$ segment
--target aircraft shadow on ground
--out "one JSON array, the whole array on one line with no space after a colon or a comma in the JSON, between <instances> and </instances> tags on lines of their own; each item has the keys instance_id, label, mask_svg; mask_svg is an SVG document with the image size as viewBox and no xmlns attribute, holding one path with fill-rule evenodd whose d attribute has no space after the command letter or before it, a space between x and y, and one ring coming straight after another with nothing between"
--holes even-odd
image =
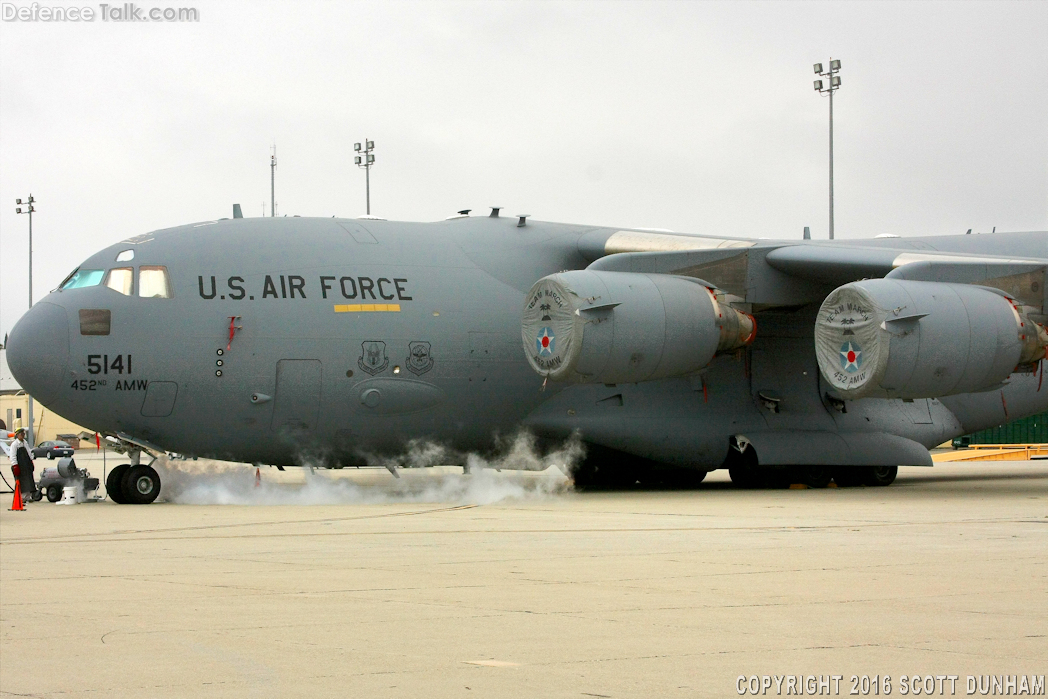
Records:
<instances>
[{"instance_id":1,"label":"aircraft shadow on ground","mask_svg":"<svg viewBox=\"0 0 1048 699\"><path fill-rule=\"evenodd\" d=\"M931 473L927 475L909 474L903 475L901 472L896 485L913 485L925 483L972 482L1004 481L1011 480L1043 480L1048 479L1048 463L1046 468L1038 473L1013 473L991 474L982 473L978 474L937 474Z\"/></svg>"},{"instance_id":2,"label":"aircraft shadow on ground","mask_svg":"<svg viewBox=\"0 0 1048 699\"><path fill-rule=\"evenodd\" d=\"M644 483L640 482L632 484L619 483L612 485L576 485L576 490L581 493L598 492L687 492L691 491L778 490L790 489L792 484L763 485L755 488L741 488L729 481L705 482L697 483ZM913 487L926 484L977 482L990 483L996 481L1027 481L1048 480L1048 467L1042 471L1026 473L976 474L919 474L913 473L901 474L892 487ZM861 486L834 486L840 489L855 490L874 490L881 492L881 488Z\"/></svg>"}]
</instances>

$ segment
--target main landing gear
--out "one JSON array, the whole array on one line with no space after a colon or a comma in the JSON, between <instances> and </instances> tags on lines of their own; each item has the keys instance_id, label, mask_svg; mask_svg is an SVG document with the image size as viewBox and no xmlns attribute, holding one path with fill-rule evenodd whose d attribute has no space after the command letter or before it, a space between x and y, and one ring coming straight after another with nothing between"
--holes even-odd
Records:
<instances>
[{"instance_id":1,"label":"main landing gear","mask_svg":"<svg viewBox=\"0 0 1048 699\"><path fill-rule=\"evenodd\" d=\"M572 476L575 487L580 490L627 490L641 488L689 489L697 487L708 473L704 470L673 468L639 457L598 445L586 444L586 457L573 469Z\"/></svg>"},{"instance_id":2,"label":"main landing gear","mask_svg":"<svg viewBox=\"0 0 1048 699\"><path fill-rule=\"evenodd\" d=\"M733 437L725 463L733 484L739 488L786 488L793 484L802 484L812 488L825 488L833 481L840 487L868 486L875 487L887 486L893 483L898 473L898 466L840 466L834 467L822 465L776 466L762 466L752 445L742 437Z\"/></svg>"},{"instance_id":3,"label":"main landing gear","mask_svg":"<svg viewBox=\"0 0 1048 699\"><path fill-rule=\"evenodd\" d=\"M119 504L148 504L153 502L159 494L161 486L160 478L155 469L148 465L138 464L121 464L113 469L109 474L106 480L106 489L110 499Z\"/></svg>"},{"instance_id":4,"label":"main landing gear","mask_svg":"<svg viewBox=\"0 0 1048 699\"><path fill-rule=\"evenodd\" d=\"M786 488L793 484L802 484L812 488L825 488L833 481L840 487L853 487L860 486L881 487L891 485L897 477L898 466L854 467L831 467L819 465L787 467L778 468L755 465L737 465L729 467L729 474L734 485L740 488Z\"/></svg>"}]
</instances>

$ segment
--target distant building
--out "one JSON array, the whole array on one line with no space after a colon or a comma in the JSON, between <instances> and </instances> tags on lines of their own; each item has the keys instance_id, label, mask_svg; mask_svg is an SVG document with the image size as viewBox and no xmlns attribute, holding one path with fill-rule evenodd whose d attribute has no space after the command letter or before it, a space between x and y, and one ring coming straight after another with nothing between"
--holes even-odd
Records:
<instances>
[{"instance_id":1,"label":"distant building","mask_svg":"<svg viewBox=\"0 0 1048 699\"><path fill-rule=\"evenodd\" d=\"M28 396L12 375L7 362L5 348L0 347L0 432L6 434L20 427L28 427ZM38 402L34 402L34 432L37 444L41 442L59 439L69 442L77 448L76 438L82 433L89 433L84 428L56 414Z\"/></svg>"},{"instance_id":2,"label":"distant building","mask_svg":"<svg viewBox=\"0 0 1048 699\"><path fill-rule=\"evenodd\" d=\"M971 444L1019 444L1048 443L1048 412L1026 417L1001 425L957 438L953 441L956 446L965 446Z\"/></svg>"}]
</instances>

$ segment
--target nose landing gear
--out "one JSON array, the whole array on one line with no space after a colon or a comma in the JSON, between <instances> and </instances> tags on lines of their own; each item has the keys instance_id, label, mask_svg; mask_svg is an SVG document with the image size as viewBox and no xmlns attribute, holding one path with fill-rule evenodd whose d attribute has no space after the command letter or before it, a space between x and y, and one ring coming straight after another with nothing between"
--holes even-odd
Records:
<instances>
[{"instance_id":1,"label":"nose landing gear","mask_svg":"<svg viewBox=\"0 0 1048 699\"><path fill-rule=\"evenodd\" d=\"M113 469L109 474L106 480L106 489L110 499L114 502L120 504L148 504L153 502L159 494L161 486L159 474L150 465L143 465L121 464Z\"/></svg>"},{"instance_id":2,"label":"nose landing gear","mask_svg":"<svg viewBox=\"0 0 1048 699\"><path fill-rule=\"evenodd\" d=\"M136 448L127 452L132 459L132 463L118 465L109 474L106 480L106 489L110 499L114 502L120 504L149 504L156 500L160 492L161 482L158 472L149 464L140 464L141 448Z\"/></svg>"}]
</instances>

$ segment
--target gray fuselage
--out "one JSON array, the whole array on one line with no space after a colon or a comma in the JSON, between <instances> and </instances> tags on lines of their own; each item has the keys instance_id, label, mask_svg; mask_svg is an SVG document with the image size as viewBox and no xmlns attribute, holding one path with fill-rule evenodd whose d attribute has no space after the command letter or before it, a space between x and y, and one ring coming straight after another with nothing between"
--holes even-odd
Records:
<instances>
[{"instance_id":1,"label":"gray fuselage","mask_svg":"<svg viewBox=\"0 0 1048 699\"><path fill-rule=\"evenodd\" d=\"M521 310L528 288L540 277L562 270L586 268L593 260L593 241L607 239L616 229L531 222L519 227L515 218L466 217L435 224L299 218L222 220L157 231L107 247L81 264L80 270L135 269L166 267L171 297L145 298L100 285L54 291L31 310L12 332L8 355L17 378L44 406L99 433L130 435L172 452L250 462L287 465L315 462L346 465L367 463L372 456L400 451L412 439L430 440L460 451L485 451L523 426L554 440L579 429L585 440L668 464L707 469L721 466L733 434L764 433L762 462L845 461L876 442L855 443L854 435L888 435L931 446L965 432L1048 409L1048 391L1035 375L1018 375L1002 390L938 400L859 400L842 413L828 404L813 347L812 330L817 305L835 283L795 282L761 264L760 246L749 251L750 275L761 275L771 294L789 294L790 306L757 303L757 339L749 349L717 357L700 375L631 385L546 386L528 365L521 344ZM83 312L110 311L109 334L83 334ZM966 236L934 239L940 250L978 248L994 241ZM799 455L784 434L813 433L812 453ZM928 249L899 240L862 242L881 247ZM763 409L761 395L785 399L779 413ZM1028 243L1022 236L1013 241L1018 255Z\"/></svg>"}]
</instances>

